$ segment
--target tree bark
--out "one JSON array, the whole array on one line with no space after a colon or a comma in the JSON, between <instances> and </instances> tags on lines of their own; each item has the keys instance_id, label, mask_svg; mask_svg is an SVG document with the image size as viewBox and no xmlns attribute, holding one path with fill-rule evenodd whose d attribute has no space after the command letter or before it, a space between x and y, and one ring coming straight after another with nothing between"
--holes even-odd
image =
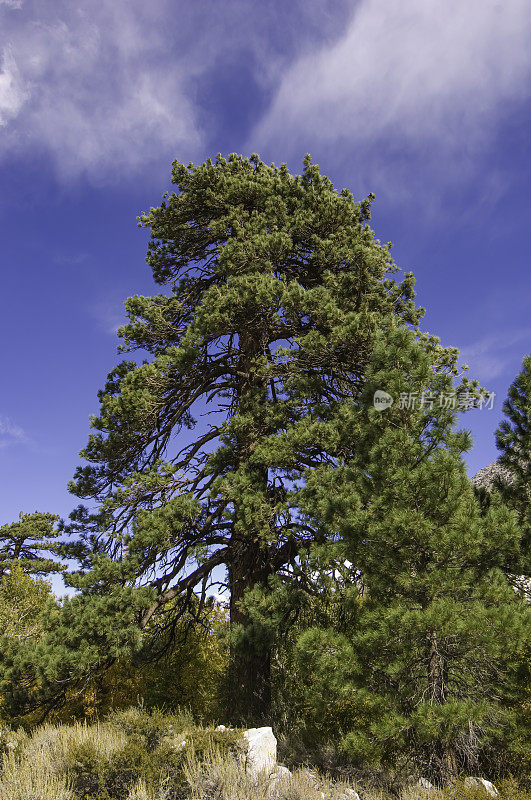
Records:
<instances>
[{"instance_id":1,"label":"tree bark","mask_svg":"<svg viewBox=\"0 0 531 800\"><path fill-rule=\"evenodd\" d=\"M228 687L229 715L233 722L256 725L267 720L271 699L271 645L267 637L263 636L241 605L247 591L259 586L267 590L269 578L273 570L268 532L264 536L263 519L249 519L249 509L242 509L238 500L235 501L228 573L231 597L230 602L231 646ZM247 472L259 506L266 499L268 484L268 468L250 463L255 444L266 431L264 420L267 403L267 378L259 364L267 350L267 325L262 320L262 328L254 331L244 330L239 333L239 372L242 377L238 387L238 413L253 415L253 425L237 436L237 464Z\"/></svg>"},{"instance_id":2,"label":"tree bark","mask_svg":"<svg viewBox=\"0 0 531 800\"><path fill-rule=\"evenodd\" d=\"M256 725L267 721L271 702L271 646L269 641L260 638L260 631L253 627L253 622L240 606L247 590L251 590L258 585L267 589L267 580L271 573L268 563L267 550L255 541L242 541L235 543L229 571L229 582L231 590L230 609L230 621L232 634L229 670L229 704L228 713L233 723Z\"/></svg>"},{"instance_id":3,"label":"tree bark","mask_svg":"<svg viewBox=\"0 0 531 800\"><path fill-rule=\"evenodd\" d=\"M427 660L428 694L431 703L442 705L446 702L448 690L447 681L447 671L444 656L440 651L437 631L431 631L427 638ZM444 785L455 783L458 777L455 747L447 741L441 739L436 743L435 752L436 767L439 781Z\"/></svg>"}]
</instances>

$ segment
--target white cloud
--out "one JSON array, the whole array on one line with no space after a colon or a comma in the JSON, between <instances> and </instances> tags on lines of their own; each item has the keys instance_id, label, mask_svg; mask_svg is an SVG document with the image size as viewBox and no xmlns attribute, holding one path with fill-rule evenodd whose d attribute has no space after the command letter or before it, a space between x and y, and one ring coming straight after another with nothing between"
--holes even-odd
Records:
<instances>
[{"instance_id":1,"label":"white cloud","mask_svg":"<svg viewBox=\"0 0 531 800\"><path fill-rule=\"evenodd\" d=\"M17 116L29 94L25 86L12 53L9 48L5 48L2 54L0 77L0 127L5 126L10 119Z\"/></svg>"},{"instance_id":2,"label":"white cloud","mask_svg":"<svg viewBox=\"0 0 531 800\"><path fill-rule=\"evenodd\" d=\"M22 8L22 0L0 0L0 6L2 6L3 5L13 9L18 9Z\"/></svg>"},{"instance_id":3,"label":"white cloud","mask_svg":"<svg viewBox=\"0 0 531 800\"><path fill-rule=\"evenodd\" d=\"M194 106L189 96L188 81L201 67L183 51L173 49L171 27L164 24L165 15L171 14L172 6L165 0L158 0L147 7L138 0L88 0L81 5L56 3L46 0L15 18L6 14L0 21L3 42L0 81L0 119L3 123L0 156L16 151L41 150L51 157L63 177L86 173L111 177L147 164L162 153L174 155L178 151L190 155L202 140Z\"/></svg>"},{"instance_id":4,"label":"white cloud","mask_svg":"<svg viewBox=\"0 0 531 800\"><path fill-rule=\"evenodd\" d=\"M14 423L10 418L0 415L0 449L19 443L25 443L28 441L28 437L22 428Z\"/></svg>"},{"instance_id":5,"label":"white cloud","mask_svg":"<svg viewBox=\"0 0 531 800\"><path fill-rule=\"evenodd\" d=\"M361 0L342 38L334 44L299 58L285 74L269 113L258 126L251 140L260 146L274 142L294 148L336 143L350 144L358 157L383 142L397 150L435 161L444 155L444 169L452 169L451 156L456 158L454 171L469 161L489 142L496 121L503 116L510 103L528 95L531 70L531 5L528 0L394 0ZM375 159L372 168L378 175L384 167Z\"/></svg>"},{"instance_id":6,"label":"white cloud","mask_svg":"<svg viewBox=\"0 0 531 800\"><path fill-rule=\"evenodd\" d=\"M531 337L531 328L525 328L520 330L505 332L503 336L490 335L482 338L460 349L460 361L469 365L471 377L477 378L482 384L512 370L516 374L514 370L514 345L520 345L522 353L528 348ZM519 364L523 358L519 355L516 360Z\"/></svg>"}]
</instances>

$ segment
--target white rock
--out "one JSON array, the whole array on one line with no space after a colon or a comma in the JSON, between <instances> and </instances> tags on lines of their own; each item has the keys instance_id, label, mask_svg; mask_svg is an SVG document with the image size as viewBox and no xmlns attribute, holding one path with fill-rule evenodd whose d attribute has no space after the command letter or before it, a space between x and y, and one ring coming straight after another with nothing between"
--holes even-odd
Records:
<instances>
[{"instance_id":1,"label":"white rock","mask_svg":"<svg viewBox=\"0 0 531 800\"><path fill-rule=\"evenodd\" d=\"M262 727L245 730L243 735L248 745L245 767L247 772L250 776L255 777L264 772L268 774L274 771L276 766L277 742L271 727Z\"/></svg>"},{"instance_id":2,"label":"white rock","mask_svg":"<svg viewBox=\"0 0 531 800\"><path fill-rule=\"evenodd\" d=\"M418 785L422 788L429 790L431 790L435 789L435 788L428 779L424 778L425 777L420 777L418 780Z\"/></svg>"},{"instance_id":3,"label":"white rock","mask_svg":"<svg viewBox=\"0 0 531 800\"><path fill-rule=\"evenodd\" d=\"M495 786L489 781L483 778L471 777L466 777L464 783L465 787L470 788L482 786L488 794L492 797L497 797L499 793Z\"/></svg>"},{"instance_id":4,"label":"white rock","mask_svg":"<svg viewBox=\"0 0 531 800\"><path fill-rule=\"evenodd\" d=\"M227 730L226 726L222 725L218 725L215 729L216 732L222 732Z\"/></svg>"},{"instance_id":5,"label":"white rock","mask_svg":"<svg viewBox=\"0 0 531 800\"><path fill-rule=\"evenodd\" d=\"M291 778L291 771L286 767L282 765L277 765L271 773L269 777L270 782L267 791L267 797L276 797L281 790L282 785Z\"/></svg>"},{"instance_id":6,"label":"white rock","mask_svg":"<svg viewBox=\"0 0 531 800\"><path fill-rule=\"evenodd\" d=\"M343 790L343 800L360 800L359 794L353 789L348 787L344 789Z\"/></svg>"},{"instance_id":7,"label":"white rock","mask_svg":"<svg viewBox=\"0 0 531 800\"><path fill-rule=\"evenodd\" d=\"M290 777L292 773L286 766L282 765L276 765L270 775L271 778L276 780L285 779Z\"/></svg>"}]
</instances>

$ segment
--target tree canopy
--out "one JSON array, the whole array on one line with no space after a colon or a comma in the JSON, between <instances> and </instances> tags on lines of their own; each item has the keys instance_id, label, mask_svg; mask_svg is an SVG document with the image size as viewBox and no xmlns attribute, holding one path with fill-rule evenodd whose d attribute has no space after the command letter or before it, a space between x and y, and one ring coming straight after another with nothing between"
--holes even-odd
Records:
<instances>
[{"instance_id":1,"label":"tree canopy","mask_svg":"<svg viewBox=\"0 0 531 800\"><path fill-rule=\"evenodd\" d=\"M148 354L144 361L126 360L111 372L100 396L100 414L92 419L93 432L82 455L90 464L79 468L70 489L93 506L77 510L73 521L85 538L84 566L91 570L76 583L89 594L95 586L126 585L144 592L135 606L142 626L157 612L170 626L191 602L195 591L205 596L210 583L224 580L222 569L227 571L233 629L250 627L240 601L256 585L267 587L271 575L304 581L298 554L315 540L318 530L299 513L298 490L310 470L341 457L341 441L322 427L360 397L375 333L400 325L417 326L423 310L415 309L412 274L397 280L389 246L379 243L369 225L371 198L356 203L348 190L337 192L308 157L301 176L252 158L234 155L196 166L173 163L172 180L178 190L165 195L160 206L141 216L139 224L152 230L147 261L164 292L150 297L133 296L125 302L130 322L119 330L123 351ZM268 651L255 637L254 646L240 649L234 669L236 697L243 697L252 717L268 706ZM456 357L426 336L425 344L450 369ZM172 615L163 612L174 599Z\"/></svg>"},{"instance_id":2,"label":"tree canopy","mask_svg":"<svg viewBox=\"0 0 531 800\"><path fill-rule=\"evenodd\" d=\"M358 203L347 189L338 192L307 156L301 176L251 157L233 155L196 165L173 162L174 191L138 220L151 234L147 258L160 292L126 300L128 321L118 332L126 359L111 371L99 396L100 408L70 489L83 502L56 531L52 515L27 515L3 530L5 586L26 570L40 575L61 567L45 553L75 557L78 566L66 579L76 592L56 603L46 601L33 620L43 635L4 639L4 703L21 715L36 707L96 715L111 704L120 705L138 688L152 704L162 697L177 704L196 685L204 712L216 706L219 686L225 699L224 722L294 721L321 742L329 735L355 767L411 775L411 764L438 783L453 781L460 770L481 769L480 756L503 740L508 764L524 764L523 688L529 641L529 608L511 583L509 565L520 565L529 525L529 356L509 395L497 440L515 482L493 494L474 494L461 457L471 443L467 433L456 428L456 393L467 392L466 407L482 404L483 390L458 367L458 351L419 329L423 310L415 308L413 275L400 271L369 225L372 196ZM208 597L218 587L229 593L230 620ZM69 543L56 543L57 530L72 534Z\"/></svg>"},{"instance_id":3,"label":"tree canopy","mask_svg":"<svg viewBox=\"0 0 531 800\"><path fill-rule=\"evenodd\" d=\"M49 513L36 512L32 514L25 514L21 512L18 521L0 526L0 577L4 576L12 567L16 563L27 573L41 576L65 570L65 566L57 559L50 558L49 555L59 555L61 548L58 538L61 532L54 526L60 517Z\"/></svg>"}]
</instances>

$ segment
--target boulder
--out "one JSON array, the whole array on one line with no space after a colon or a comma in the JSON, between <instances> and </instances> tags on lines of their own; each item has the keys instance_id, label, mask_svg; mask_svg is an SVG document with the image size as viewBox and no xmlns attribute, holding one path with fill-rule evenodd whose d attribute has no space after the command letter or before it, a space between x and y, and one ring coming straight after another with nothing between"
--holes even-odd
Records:
<instances>
[{"instance_id":1,"label":"boulder","mask_svg":"<svg viewBox=\"0 0 531 800\"><path fill-rule=\"evenodd\" d=\"M243 735L248 745L245 763L246 773L252 777L256 777L264 772L268 775L275 771L277 765L276 761L277 751L277 741L270 726L245 730Z\"/></svg>"},{"instance_id":2,"label":"boulder","mask_svg":"<svg viewBox=\"0 0 531 800\"><path fill-rule=\"evenodd\" d=\"M276 765L276 766L269 776L269 785L267 791L267 797L273 798L278 795L282 787L291 777L291 771L286 767L282 765Z\"/></svg>"},{"instance_id":3,"label":"boulder","mask_svg":"<svg viewBox=\"0 0 531 800\"><path fill-rule=\"evenodd\" d=\"M492 797L498 797L499 792L493 784L489 781L483 778L473 777L465 777L464 784L466 788L483 787L486 792Z\"/></svg>"},{"instance_id":4,"label":"boulder","mask_svg":"<svg viewBox=\"0 0 531 800\"><path fill-rule=\"evenodd\" d=\"M290 778L292 773L286 766L282 765L277 765L274 769L270 774L270 778L274 780L280 780Z\"/></svg>"}]
</instances>

